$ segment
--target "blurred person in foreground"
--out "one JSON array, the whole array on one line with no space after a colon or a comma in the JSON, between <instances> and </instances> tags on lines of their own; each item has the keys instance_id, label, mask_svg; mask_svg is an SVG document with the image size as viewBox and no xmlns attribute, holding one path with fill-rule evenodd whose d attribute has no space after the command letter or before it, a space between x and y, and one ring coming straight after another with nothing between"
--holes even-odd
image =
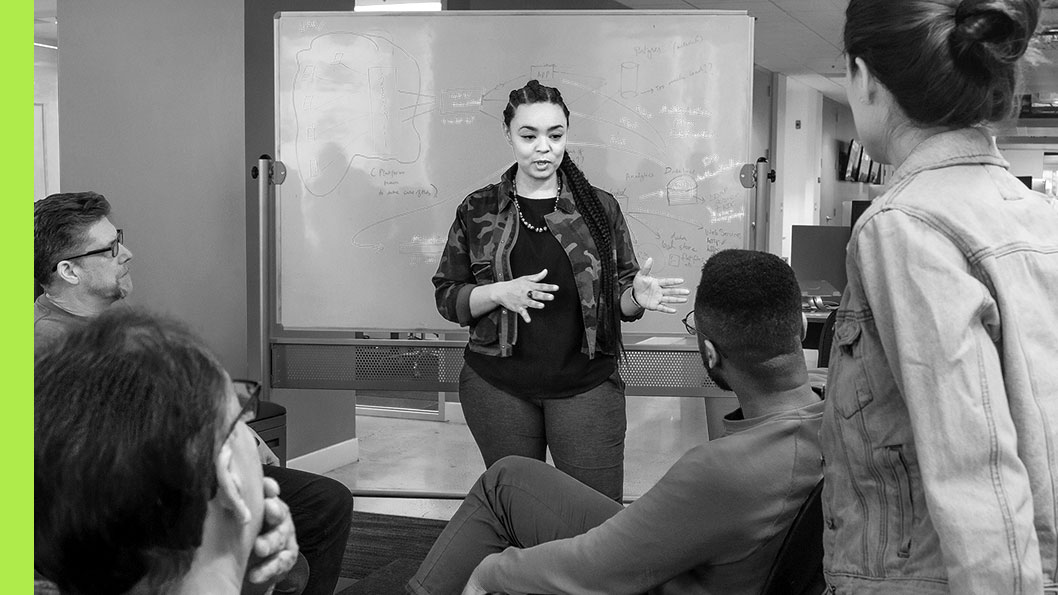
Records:
<instances>
[{"instance_id":1,"label":"blurred person in foreground","mask_svg":"<svg viewBox=\"0 0 1058 595\"><path fill-rule=\"evenodd\" d=\"M35 359L35 525L34 566L67 594L224 594L270 592L274 581L294 564L298 550L291 523L282 534L279 552L263 564L254 551L267 518L289 518L278 498L275 482L263 477L254 439L244 420L254 402L241 402L229 376L202 342L180 324L132 309L105 312L64 337L63 348L41 352Z\"/></svg>"}]
</instances>

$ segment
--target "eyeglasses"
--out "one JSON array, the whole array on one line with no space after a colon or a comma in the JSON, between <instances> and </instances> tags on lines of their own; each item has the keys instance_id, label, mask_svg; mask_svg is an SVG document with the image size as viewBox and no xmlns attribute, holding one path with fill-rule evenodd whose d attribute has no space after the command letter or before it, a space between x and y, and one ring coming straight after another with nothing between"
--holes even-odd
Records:
<instances>
[{"instance_id":1,"label":"eyeglasses","mask_svg":"<svg viewBox=\"0 0 1058 595\"><path fill-rule=\"evenodd\" d=\"M236 394L240 404L240 411L225 434L224 442L230 437L239 421L249 422L254 420L257 415L261 390L261 383L251 380L237 379L233 379L232 382L235 388Z\"/></svg>"},{"instance_id":2,"label":"eyeglasses","mask_svg":"<svg viewBox=\"0 0 1058 595\"><path fill-rule=\"evenodd\" d=\"M694 312L692 309L682 320L682 321L688 333L694 335L700 335L702 338L711 342L718 353L723 357L725 357L716 341L712 339L697 329L696 330L694 319Z\"/></svg>"},{"instance_id":3,"label":"eyeglasses","mask_svg":"<svg viewBox=\"0 0 1058 595\"><path fill-rule=\"evenodd\" d=\"M117 237L105 247L83 253L78 255L59 259L59 262L66 260L71 260L109 252L112 258L117 257L120 251L120 248L123 243L123 229L117 229ZM53 270L57 270L58 261L53 268Z\"/></svg>"}]
</instances>

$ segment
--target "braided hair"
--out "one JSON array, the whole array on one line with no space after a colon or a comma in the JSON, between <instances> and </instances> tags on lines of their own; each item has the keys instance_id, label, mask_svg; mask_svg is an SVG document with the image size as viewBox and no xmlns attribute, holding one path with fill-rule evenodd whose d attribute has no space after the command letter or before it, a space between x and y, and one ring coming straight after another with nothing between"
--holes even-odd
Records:
<instances>
[{"instance_id":1,"label":"braided hair","mask_svg":"<svg viewBox=\"0 0 1058 595\"><path fill-rule=\"evenodd\" d=\"M605 349L611 349L619 356L623 348L620 331L620 309L616 284L617 274L616 257L610 221L594 189L566 151L558 169L567 177L577 211L582 215L593 241L597 247L600 264L600 294L598 304L598 345ZM558 89L542 85L536 80L530 80L524 87L510 91L508 103L503 111L504 123L508 128L519 105L544 102L559 105L568 121L570 113Z\"/></svg>"}]
</instances>

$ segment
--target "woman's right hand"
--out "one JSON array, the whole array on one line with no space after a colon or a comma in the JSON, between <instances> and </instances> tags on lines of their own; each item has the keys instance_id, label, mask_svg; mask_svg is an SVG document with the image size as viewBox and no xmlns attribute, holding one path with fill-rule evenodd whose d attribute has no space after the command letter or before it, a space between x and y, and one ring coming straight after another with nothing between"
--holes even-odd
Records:
<instances>
[{"instance_id":1,"label":"woman's right hand","mask_svg":"<svg viewBox=\"0 0 1058 595\"><path fill-rule=\"evenodd\" d=\"M519 314L527 324L532 321L529 312L530 308L541 309L545 307L545 303L554 300L553 292L558 291L559 286L540 282L549 274L546 268L535 274L523 276L509 281L494 283L477 289L487 289L489 301L496 306L502 307Z\"/></svg>"}]
</instances>

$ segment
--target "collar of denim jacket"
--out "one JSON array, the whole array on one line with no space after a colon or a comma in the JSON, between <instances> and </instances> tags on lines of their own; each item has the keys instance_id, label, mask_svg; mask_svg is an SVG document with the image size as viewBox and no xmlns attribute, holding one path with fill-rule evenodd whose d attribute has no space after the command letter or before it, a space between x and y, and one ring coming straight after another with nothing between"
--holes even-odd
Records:
<instances>
[{"instance_id":1,"label":"collar of denim jacket","mask_svg":"<svg viewBox=\"0 0 1058 595\"><path fill-rule=\"evenodd\" d=\"M897 168L887 186L892 188L903 179L923 171L956 165L975 164L984 164L995 165L1008 169L1010 165L999 152L991 132L986 126L965 128L942 132L931 136L914 148L902 164Z\"/></svg>"}]
</instances>

